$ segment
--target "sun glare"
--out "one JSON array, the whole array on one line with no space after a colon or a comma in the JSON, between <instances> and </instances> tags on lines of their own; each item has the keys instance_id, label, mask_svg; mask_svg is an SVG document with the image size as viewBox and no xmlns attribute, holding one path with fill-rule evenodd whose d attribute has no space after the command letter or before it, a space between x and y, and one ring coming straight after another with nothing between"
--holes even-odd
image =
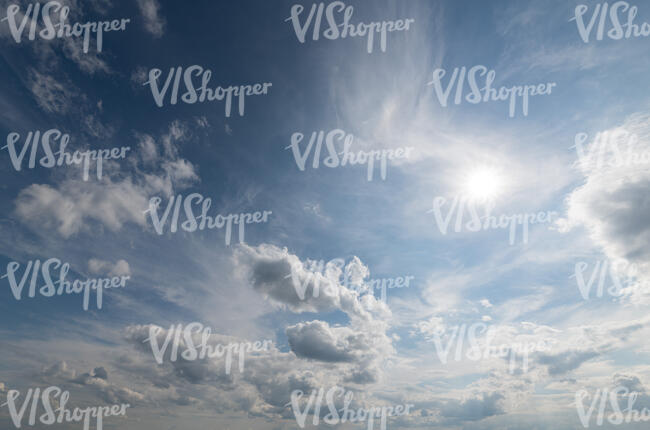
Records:
<instances>
[{"instance_id":1,"label":"sun glare","mask_svg":"<svg viewBox=\"0 0 650 430\"><path fill-rule=\"evenodd\" d=\"M495 199L501 192L503 187L503 180L501 176L495 169L483 168L471 172L467 177L465 185L465 193L469 199L483 201Z\"/></svg>"}]
</instances>

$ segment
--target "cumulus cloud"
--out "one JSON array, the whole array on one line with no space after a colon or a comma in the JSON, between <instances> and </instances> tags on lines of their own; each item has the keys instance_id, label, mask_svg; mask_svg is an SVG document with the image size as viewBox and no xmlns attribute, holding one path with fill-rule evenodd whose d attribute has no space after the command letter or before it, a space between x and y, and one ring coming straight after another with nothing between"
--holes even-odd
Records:
<instances>
[{"instance_id":1,"label":"cumulus cloud","mask_svg":"<svg viewBox=\"0 0 650 430\"><path fill-rule=\"evenodd\" d=\"M576 166L585 178L585 183L571 192L567 199L567 218L560 221L560 227L565 231L578 226L585 228L593 242L613 261L624 261L638 265L640 275L639 282L625 289L623 295L634 302L648 301L647 287L650 280L646 275L650 266L650 222L650 198L647 193L650 183L650 114L636 114L631 116L619 127L604 131L590 137L585 134L576 136L576 150L579 156Z\"/></svg>"},{"instance_id":2,"label":"cumulus cloud","mask_svg":"<svg viewBox=\"0 0 650 430\"><path fill-rule=\"evenodd\" d=\"M86 182L78 179L69 179L56 186L44 184L33 184L20 192L15 202L16 206L15 213L19 220L35 229L43 228L55 232L67 239L81 231L92 232L94 222L116 232L127 222L135 223L144 226L145 219L142 213L148 202L148 198L142 186L128 179L115 182L107 178L103 183Z\"/></svg>"},{"instance_id":3,"label":"cumulus cloud","mask_svg":"<svg viewBox=\"0 0 650 430\"><path fill-rule=\"evenodd\" d=\"M69 169L69 175L57 185L34 184L22 190L15 201L15 214L21 221L37 230L43 228L55 231L65 239L81 232L91 232L97 228L105 228L114 232L119 231L127 222L145 227L146 223L144 211L148 205L149 198L155 194L171 195L175 189L181 189L199 180L193 164L179 157L177 142L185 138L184 128L177 122L173 122L169 128L169 132L161 136L164 150L160 157L161 166L147 166L155 149L151 136L141 135L140 152L136 152L134 157L135 171L126 173L115 163L106 163L102 181L82 181L80 172L81 166Z\"/></svg>"},{"instance_id":4,"label":"cumulus cloud","mask_svg":"<svg viewBox=\"0 0 650 430\"><path fill-rule=\"evenodd\" d=\"M114 264L103 260L92 258L88 261L88 265L89 271L93 274L105 275L114 276L127 276L131 274L130 268L128 262L124 260L119 260Z\"/></svg>"},{"instance_id":5,"label":"cumulus cloud","mask_svg":"<svg viewBox=\"0 0 650 430\"><path fill-rule=\"evenodd\" d=\"M410 334L412 335L419 334L423 336L427 339L431 339L435 336L444 333L446 327L443 321L443 317L433 316L428 319L429 320L420 321L414 324L415 330Z\"/></svg>"},{"instance_id":6,"label":"cumulus cloud","mask_svg":"<svg viewBox=\"0 0 650 430\"><path fill-rule=\"evenodd\" d=\"M181 356L187 347L186 339L180 338L178 360L172 361L170 348L163 354L163 364L157 364L154 360L149 342L151 324L143 326L129 326L126 331L126 338L140 354L121 357L118 366L125 372L136 374L153 386L152 390L161 403L170 403L203 409L208 408L216 414L229 410L243 412L255 416L263 416L269 418L282 416L284 407L289 400L292 389L308 389L324 383L323 371L312 371L291 353L282 353L272 347L267 351L246 354L244 372L239 371L237 353L232 358L232 371L227 375L225 356L216 356L190 361L186 360ZM225 345L232 342L243 342L244 340L214 333L210 336L209 344L213 346L220 344ZM169 331L158 326L158 344L163 342ZM200 342L200 335L192 335L195 345Z\"/></svg>"},{"instance_id":7,"label":"cumulus cloud","mask_svg":"<svg viewBox=\"0 0 650 430\"><path fill-rule=\"evenodd\" d=\"M369 275L369 270L357 257L353 258L346 264L341 260L333 260L327 263L308 260L303 261L286 250L265 243L256 247L241 245L234 257L239 273L251 283L252 287L281 308L295 312L317 312L338 310L344 312L352 322L347 326L332 327L326 322L317 320L296 324L285 328L291 351L301 358L333 363L352 363L359 367L347 376L346 380L367 383L376 381L379 377L379 364L394 352L391 339L386 334L390 312L385 304L376 299L368 290L363 288L363 282Z\"/></svg>"},{"instance_id":8,"label":"cumulus cloud","mask_svg":"<svg viewBox=\"0 0 650 430\"><path fill-rule=\"evenodd\" d=\"M328 323L321 321L310 321L312 322L302 323L286 328L286 332L289 344L291 348L298 356L326 362L350 362L354 360L356 351L363 352L367 352L369 346L364 341L362 333L354 333L354 331L346 327L330 327Z\"/></svg>"},{"instance_id":9,"label":"cumulus cloud","mask_svg":"<svg viewBox=\"0 0 650 430\"><path fill-rule=\"evenodd\" d=\"M104 367L96 367L92 373L78 373L75 369L71 369L65 361L60 361L49 367L44 368L40 373L40 377L44 382L63 387L80 386L85 388L100 398L109 403L123 403L136 404L147 401L145 396L141 393L125 386L121 386L108 382L108 373Z\"/></svg>"},{"instance_id":10,"label":"cumulus cloud","mask_svg":"<svg viewBox=\"0 0 650 430\"><path fill-rule=\"evenodd\" d=\"M363 281L369 274L367 267L356 257L351 259L347 264L342 260L333 260L326 263L307 259L303 262L296 256L290 253L286 248L282 249L272 245L263 244L257 247L240 246L235 255L235 262L239 272L244 278L248 279L254 288L278 306L297 312L318 312L339 309L350 315L367 320L372 319L372 314L381 315L384 319L390 312L385 304L375 299L363 286Z\"/></svg>"},{"instance_id":11,"label":"cumulus cloud","mask_svg":"<svg viewBox=\"0 0 650 430\"><path fill-rule=\"evenodd\" d=\"M171 346L162 354L162 365L154 360L150 337L152 325L129 326L126 331L126 340L139 354L120 361L122 368L148 380L152 388L177 393L166 401L176 404L189 403L192 407L229 408L256 416L293 419L291 410L286 407L294 390L310 391L333 386L363 386L380 382L383 370L381 364L395 352L390 338L386 333L389 326L385 318L390 314L384 304L377 301L369 294L348 288L333 273L344 273L345 267L330 266L321 280L331 281L336 292L330 297L307 295L301 300L291 282L291 263L299 270L300 276L306 279L308 272L315 275L319 272L316 267L283 249L266 244L255 247L241 245L233 257L236 271L257 291L281 309L301 314L312 309L324 309L343 312L351 320L348 325L333 325L325 321L313 320L286 325L285 332L291 350L284 352L272 347L267 351L246 355L244 372L237 371L237 356L232 358L232 371L226 375L224 356L210 357L189 361L181 356L188 346L184 337L179 338L179 355L175 361L171 360ZM212 332L208 344L240 342L244 340ZM162 345L170 331L157 326L155 338L158 345ZM364 272L359 259L352 259L350 275ZM200 344L201 336L195 332L192 336L194 345ZM216 393L220 390L229 392L228 398ZM311 293L315 286L311 278Z\"/></svg>"}]
</instances>

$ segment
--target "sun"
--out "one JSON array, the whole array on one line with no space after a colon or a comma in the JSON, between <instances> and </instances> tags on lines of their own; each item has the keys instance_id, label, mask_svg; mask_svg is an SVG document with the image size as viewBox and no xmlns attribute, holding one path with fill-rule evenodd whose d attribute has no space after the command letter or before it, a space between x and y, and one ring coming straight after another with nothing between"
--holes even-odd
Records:
<instances>
[{"instance_id":1,"label":"sun","mask_svg":"<svg viewBox=\"0 0 650 430\"><path fill-rule=\"evenodd\" d=\"M464 193L470 200L483 201L493 200L503 191L503 178L496 169L490 168L481 168L468 173L464 186Z\"/></svg>"}]
</instances>

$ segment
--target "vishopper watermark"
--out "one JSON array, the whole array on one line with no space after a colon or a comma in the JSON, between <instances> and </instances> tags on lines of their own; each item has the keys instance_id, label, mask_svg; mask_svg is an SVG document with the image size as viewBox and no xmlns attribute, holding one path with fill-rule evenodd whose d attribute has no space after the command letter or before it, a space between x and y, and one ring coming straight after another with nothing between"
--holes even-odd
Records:
<instances>
[{"instance_id":1,"label":"vishopper watermark","mask_svg":"<svg viewBox=\"0 0 650 430\"><path fill-rule=\"evenodd\" d=\"M387 33L397 31L410 31L410 26L415 20L411 18L407 19L399 19L395 21L380 21L368 23L359 22L355 25L350 23L354 12L354 7L341 1L334 1L325 6L325 3L313 3L301 26L300 18L305 8L300 4L293 5L291 9L291 16L284 21L291 21L297 38L300 43L305 43L307 33L313 21L312 39L317 42L321 35L325 38L331 40L344 39L348 37L367 37L367 52L372 54L375 43L375 37L379 37L379 45L382 52L386 52L387 42ZM324 13L328 28L321 31Z\"/></svg>"},{"instance_id":2,"label":"vishopper watermark","mask_svg":"<svg viewBox=\"0 0 650 430\"><path fill-rule=\"evenodd\" d=\"M43 6L38 2L34 4L29 3L19 23L17 18L21 13L19 4L12 4L7 7L7 16L0 21L7 21L12 35L16 43L20 43L28 22L29 26L28 40L34 40L37 36L44 40L50 40L57 38L83 37L83 52L88 53L91 39L91 33L95 35L97 52L102 52L103 44L103 33L113 31L125 31L126 25L131 19L125 19L109 21L103 21L68 24L66 21L71 9L57 1L48 1ZM38 31L38 17L42 18L44 28ZM57 23L53 23L52 13L58 13L59 18Z\"/></svg>"},{"instance_id":3,"label":"vishopper watermark","mask_svg":"<svg viewBox=\"0 0 650 430\"><path fill-rule=\"evenodd\" d=\"M317 169L320 165L321 157L324 143L328 154L322 164L329 168L343 167L347 165L367 165L367 180L372 181L376 161L379 165L381 179L385 181L387 174L387 162L396 159L408 158L413 147L364 151L360 150L355 153L350 149L354 141L354 136L340 129L336 129L328 132L322 131L312 131L309 142L302 153L299 147L305 136L298 131L291 136L291 144L284 149L291 149L298 168L304 172L307 160L313 148L312 168ZM343 149L341 153L337 151L337 142L343 142Z\"/></svg>"},{"instance_id":4,"label":"vishopper watermark","mask_svg":"<svg viewBox=\"0 0 650 430\"><path fill-rule=\"evenodd\" d=\"M233 224L238 225L239 242L244 244L245 225L253 223L266 223L272 211L234 214L209 216L208 211L211 206L211 198L206 198L198 193L193 193L184 197L180 194L170 198L161 218L157 213L162 200L160 197L151 197L149 207L144 213L150 215L156 234L164 235L166 225L171 212L171 218L169 222L169 232L174 233L179 230L179 222L182 205L185 219L180 225L182 231L191 232L207 229L221 229L225 227L225 244L230 245ZM200 215L194 215L194 205L200 206Z\"/></svg>"},{"instance_id":5,"label":"vishopper watermark","mask_svg":"<svg viewBox=\"0 0 650 430\"><path fill-rule=\"evenodd\" d=\"M619 386L612 390L606 389L597 389L592 397L588 391L583 389L575 393L575 402L579 418L584 428L588 428L593 414L598 406L598 411L595 417L595 425L602 426L606 417L608 422L613 425L628 424L632 422L650 421L650 411L646 408L640 409L634 409L634 405L638 397L638 392L631 392L627 387ZM588 411L585 411L584 398L592 398L590 405ZM625 402L627 407L622 410L619 400L620 396ZM608 399L611 407L611 412L606 415L608 409L607 407Z\"/></svg>"},{"instance_id":6,"label":"vishopper watermark","mask_svg":"<svg viewBox=\"0 0 650 430\"><path fill-rule=\"evenodd\" d=\"M66 148L70 140L70 136L56 129L51 129L41 133L40 131L28 132L22 147L18 153L16 144L20 139L20 134L16 132L9 133L7 137L7 144L0 149L7 149L13 166L16 171L21 171L27 151L30 150L27 168L34 169L37 163L42 167L47 168L59 167L63 165L75 165L83 163L83 180L88 182L91 165L91 160L95 162L97 179L101 179L103 174L103 160L116 160L125 158L131 147L124 147L108 149L104 149L68 152ZM40 147L45 154L39 159L37 158ZM58 141L58 152L53 151L52 146Z\"/></svg>"},{"instance_id":7,"label":"vishopper watermark","mask_svg":"<svg viewBox=\"0 0 650 430\"><path fill-rule=\"evenodd\" d=\"M452 200L446 216L442 215L442 209L448 202L445 197L440 196L433 198L433 208L426 213L433 213L438 228L441 234L446 235L452 218L456 215L453 231L459 233L463 231L474 232L491 229L509 229L509 244L514 245L517 238L518 226L521 226L523 244L527 244L529 236L529 226L542 223L551 223L553 216L557 215L557 212L551 211L534 213L512 214L491 215L495 205L490 201L481 204L474 199L463 196L455 196ZM464 222L467 209L469 221ZM483 215L479 215L479 207L483 208Z\"/></svg>"},{"instance_id":8,"label":"vishopper watermark","mask_svg":"<svg viewBox=\"0 0 650 430\"><path fill-rule=\"evenodd\" d=\"M453 72L445 89L443 91L442 79L448 72L444 69L437 69L433 70L432 80L426 85L433 85L438 100L442 107L446 107L452 90L456 84L454 103L458 106L463 100L472 104L485 103L491 101L504 101L509 100L509 117L514 118L516 111L518 98L521 98L521 109L524 116L528 116L529 98L533 96L550 95L557 83L550 83L533 85L503 86L499 88L491 88L496 76L496 72L482 65L472 66L468 71L466 67L454 68ZM471 93L464 96L466 78ZM484 86L480 87L478 80L484 76Z\"/></svg>"},{"instance_id":9,"label":"vishopper watermark","mask_svg":"<svg viewBox=\"0 0 650 430\"><path fill-rule=\"evenodd\" d=\"M337 425L347 423L354 423L367 422L367 430L374 429L375 418L379 420L380 430L386 430L387 417L401 416L409 414L414 405L410 404L391 406L376 406L368 408L349 408L354 396L353 392L347 391L343 387L333 386L325 393L324 388L312 392L303 410L301 410L301 400L304 394L302 390L294 390L291 394L291 402L286 404L285 408L291 405L296 421L300 428L304 428L307 416L312 410L313 418L313 426L319 426L321 411L324 405L322 400L325 400L329 413L323 417L323 422L329 425ZM340 397L343 402L343 407L337 408L336 401Z\"/></svg>"},{"instance_id":10,"label":"vishopper watermark","mask_svg":"<svg viewBox=\"0 0 650 430\"><path fill-rule=\"evenodd\" d=\"M28 261L23 273L18 280L16 275L20 268L20 263L12 261L7 264L7 273L0 277L0 279L7 278L14 297L18 301L23 298L23 291L29 279L28 298L34 298L38 294L44 297L60 296L64 294L83 294L83 310L88 311L91 291L95 291L97 309L102 309L104 289L125 287L131 276L117 276L106 278L89 278L82 280L66 281L66 277L70 268L70 263L62 263L58 258L50 258L41 263L40 259ZM58 280L52 281L52 271L59 269ZM39 274L43 277L44 284L38 288Z\"/></svg>"},{"instance_id":11,"label":"vishopper watermark","mask_svg":"<svg viewBox=\"0 0 650 430\"><path fill-rule=\"evenodd\" d=\"M158 79L162 74L162 69L153 68L149 72L149 80L142 85L149 85L155 102L158 107L164 107L165 98L171 86L171 91L168 102L172 105L176 105L179 100L179 92L182 80L186 92L180 95L180 101L187 104L191 104L216 101L225 101L225 116L230 117L234 97L237 98L239 116L244 116L246 97L250 96L267 95L272 83L259 83L248 85L208 88L212 73L211 69L206 69L198 65L192 65L183 71L183 67L170 68L162 88L159 87ZM194 75L202 80L199 87L194 80Z\"/></svg>"},{"instance_id":12,"label":"vishopper watermark","mask_svg":"<svg viewBox=\"0 0 650 430\"><path fill-rule=\"evenodd\" d=\"M142 342L149 342L155 359L158 364L162 364L171 343L171 350L167 357L170 362L177 362L179 355L179 349L182 349L179 356L186 361L192 361L225 357L225 373L229 375L231 370L233 354L238 354L238 364L240 373L244 371L245 356L247 352L266 352L273 343L271 340L257 341L253 343L247 342L220 344L209 344L212 333L211 327L204 327L201 323L193 322L183 328L183 324L173 325L166 331L162 345L159 345L159 337L163 329L155 325L149 326L149 337ZM197 345L194 340L200 336L200 340Z\"/></svg>"},{"instance_id":13,"label":"vishopper watermark","mask_svg":"<svg viewBox=\"0 0 650 430\"><path fill-rule=\"evenodd\" d=\"M129 403L115 404L108 406L98 406L82 408L76 407L71 410L66 407L70 397L70 393L56 386L52 386L45 389L35 388L29 388L19 410L16 405L17 401L20 396L20 390L9 390L7 394L7 402L1 406L7 406L15 428L21 428L25 413L31 401L31 408L27 424L31 427L35 425L40 400L44 413L37 418L42 425L83 422L83 430L90 430L91 424L91 417L95 422L95 430L102 430L104 418L114 416L126 416L126 409L130 407ZM53 403L58 403L58 407L54 407Z\"/></svg>"},{"instance_id":14,"label":"vishopper watermark","mask_svg":"<svg viewBox=\"0 0 650 430\"><path fill-rule=\"evenodd\" d=\"M536 342L516 342L502 343L495 346L491 345L496 335L496 329L483 323L475 323L471 325L463 324L452 328L450 334L442 329L433 334L433 340L438 358L442 364L447 364L449 353L454 343L456 344L454 361L461 361L464 357L469 360L474 361L491 358L505 358L509 356L509 373L514 373L516 369L517 359L521 357L523 373L528 371L529 353L546 351L550 349L550 340L540 340ZM464 348L465 337L468 341L470 348ZM477 335L485 334L484 339L479 339ZM443 337L447 339L445 347L443 344Z\"/></svg>"},{"instance_id":15,"label":"vishopper watermark","mask_svg":"<svg viewBox=\"0 0 650 430\"><path fill-rule=\"evenodd\" d=\"M637 146L639 140L637 135L623 130L616 130L611 132L607 131L597 134L593 142L589 145L584 145L588 138L588 133L579 133L575 135L574 145L570 148L575 148L577 153L578 159L574 165L578 166L584 169L597 169L650 164L650 149L644 148ZM622 149L621 144L625 145Z\"/></svg>"},{"instance_id":16,"label":"vishopper watermark","mask_svg":"<svg viewBox=\"0 0 650 430\"><path fill-rule=\"evenodd\" d=\"M596 4L587 24L583 18L587 13L589 6L584 4L576 6L575 11L575 16L568 21L575 21L580 36L584 43L588 43L598 19L598 24L596 32L596 40L601 41L605 36L613 40L628 39L632 37L648 37L650 34L650 24L645 22L640 25L633 23L639 11L637 6L631 6L627 1L618 1L609 6L607 2ZM627 12L626 22L621 24L621 14ZM605 34L606 24L609 20L610 28Z\"/></svg>"},{"instance_id":17,"label":"vishopper watermark","mask_svg":"<svg viewBox=\"0 0 650 430\"><path fill-rule=\"evenodd\" d=\"M582 261L575 264L575 273L569 277L575 279L580 292L584 300L588 300L596 279L598 279L596 297L602 298L604 294L608 276L613 283L606 290L609 295L615 297L620 297L623 293L623 289L631 284L632 280L639 274L638 266L623 259L615 261L605 260L596 261L591 270L591 275L588 275L588 280L585 276L590 263Z\"/></svg>"},{"instance_id":18,"label":"vishopper watermark","mask_svg":"<svg viewBox=\"0 0 650 430\"><path fill-rule=\"evenodd\" d=\"M336 296L336 287L334 283L337 283L349 289L361 293L371 292L374 296L374 289L380 290L380 301L386 304L387 298L387 290L395 288L408 288L410 283L415 277L413 276L401 276L394 278L383 278L364 280L360 280L357 282L352 282L353 275L345 269L345 260L341 258L331 259L327 264L324 260L316 261L311 261L307 264L298 265L292 266L291 273L285 276L285 278L291 278L296 293L301 300L308 298L306 294L308 286L312 284L312 296L317 299L320 295L322 286L322 293L326 296ZM332 277L331 274L336 274L338 277Z\"/></svg>"}]
</instances>

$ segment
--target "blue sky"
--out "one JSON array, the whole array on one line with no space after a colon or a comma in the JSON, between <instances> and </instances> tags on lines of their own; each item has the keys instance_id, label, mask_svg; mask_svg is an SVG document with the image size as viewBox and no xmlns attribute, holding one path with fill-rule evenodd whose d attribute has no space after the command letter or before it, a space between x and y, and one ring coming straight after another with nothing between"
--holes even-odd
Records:
<instances>
[{"instance_id":1,"label":"blue sky","mask_svg":"<svg viewBox=\"0 0 650 430\"><path fill-rule=\"evenodd\" d=\"M130 146L126 159L104 162L104 178L83 181L79 166L14 170L7 149L0 151L0 267L40 259L57 258L70 264L69 278L130 276L125 288L105 291L103 308L84 311L78 295L15 299L6 277L0 280L0 392L56 385L70 391L73 406L130 403L128 417L105 419L106 429L298 429L289 402L295 389L307 392L337 385L355 392L355 405L415 404L413 413L389 421L388 428L493 429L581 429L574 393L626 385L639 393L638 406L649 405L647 290L650 236L647 163L610 166L579 165L574 143L577 133L587 133L592 148L599 133L620 131L636 137L634 151L646 154L650 148L647 37L582 41L573 18L578 1L345 1L354 7L353 23L415 18L408 31L388 33L386 52L366 52L366 38L347 38L298 41L289 19L294 1L176 2L157 0L67 0L70 23L130 18L125 31L105 32L102 52L83 53L78 39L13 41L7 21L0 22L0 134L20 133L19 149L29 131L58 129L70 135L71 151ZM157 364L142 342L149 327L192 322L210 326L218 341L274 340L273 350L247 359L245 372L225 375L219 361ZM246 225L245 244L225 245L223 229L157 234L146 212L151 197L168 197L196 193L212 199L211 215L272 210L269 222ZM209 87L272 82L267 95L246 97L245 115L225 116L223 102L156 106L147 82L149 70L193 66L213 71ZM556 83L550 95L531 97L528 115L509 118L507 101L441 106L430 83L434 69L446 69L443 87L454 69L480 65L496 72L494 87ZM441 233L431 209L434 198L489 192L495 215L556 211L553 222L532 225L528 240L509 244L507 229ZM386 179L366 180L366 166L310 167L301 172L289 148L293 133L305 134L302 149L313 132L338 130L354 135L353 151L412 149L409 158L389 161ZM531 352L529 367L510 373L506 359L440 361L434 339L448 340L454 328L481 323L494 329L501 344L549 340L551 349ZM582 297L575 276L576 263L586 262L588 277L599 260L636 266L633 276L610 272L628 282L622 296ZM412 276L410 287L389 290L386 304L339 281L335 275L319 275L309 263L343 258L350 272L369 274L363 280ZM307 284L320 277L336 284L336 297L298 299L290 273L294 268ZM650 8L639 2L635 24L650 21ZM1 427L14 428L6 407L0 408ZM478 172L485 176L469 191L465 183ZM3 1L0 10L3 18L10 3L26 8L27 2ZM597 2L588 1L587 20ZM75 423L52 428L79 428Z\"/></svg>"}]
</instances>

